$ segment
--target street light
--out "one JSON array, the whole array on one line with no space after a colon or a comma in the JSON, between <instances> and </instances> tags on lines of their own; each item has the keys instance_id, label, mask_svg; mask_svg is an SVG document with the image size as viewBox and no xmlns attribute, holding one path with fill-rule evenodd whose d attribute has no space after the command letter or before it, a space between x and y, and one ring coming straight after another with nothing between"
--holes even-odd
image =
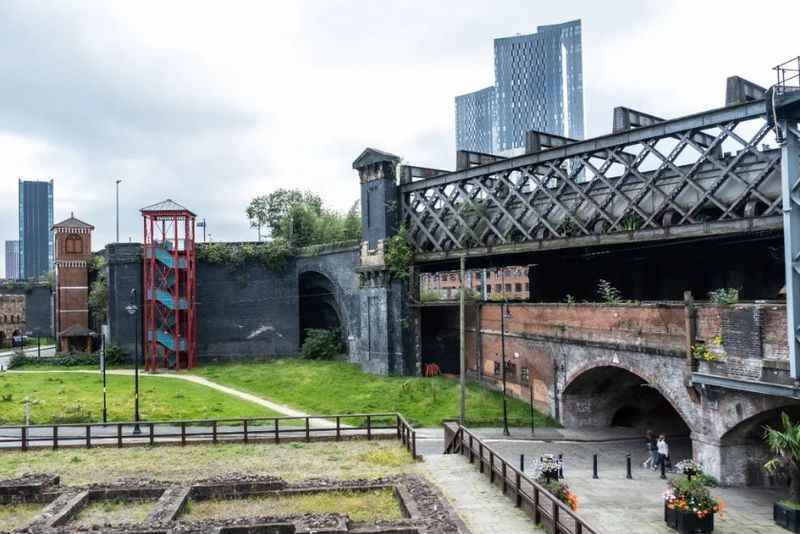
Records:
<instances>
[{"instance_id":1,"label":"street light","mask_svg":"<svg viewBox=\"0 0 800 534\"><path fill-rule=\"evenodd\" d=\"M132 288L130 294L131 300L129 305L125 308L133 320L135 337L134 352L135 374L135 396L134 401L135 405L134 410L134 418L135 424L133 432L135 434L140 434L141 432L139 425L140 416L139 411L139 375L138 354L139 344L138 321L136 315L138 311L138 306L135 304L136 300L136 289Z\"/></svg>"},{"instance_id":2,"label":"street light","mask_svg":"<svg viewBox=\"0 0 800 534\"><path fill-rule=\"evenodd\" d=\"M203 220L196 223L197 228L198 227L202 227L203 231L203 241L205 244L206 240L206 232L207 224L205 218L203 218ZM259 234L259 241L261 240Z\"/></svg>"},{"instance_id":3,"label":"street light","mask_svg":"<svg viewBox=\"0 0 800 534\"><path fill-rule=\"evenodd\" d=\"M501 342L502 364L502 377L503 397L502 401L503 405L503 435L507 436L510 435L508 424L507 404L506 393L506 364L505 341L505 320L506 318L510 319L511 317L507 302L501 304L500 308L501 312ZM505 305L505 310L503 309Z\"/></svg>"},{"instance_id":4,"label":"street light","mask_svg":"<svg viewBox=\"0 0 800 534\"><path fill-rule=\"evenodd\" d=\"M119 243L119 185L122 181L121 179L117 179L116 182L116 239L115 243Z\"/></svg>"}]
</instances>

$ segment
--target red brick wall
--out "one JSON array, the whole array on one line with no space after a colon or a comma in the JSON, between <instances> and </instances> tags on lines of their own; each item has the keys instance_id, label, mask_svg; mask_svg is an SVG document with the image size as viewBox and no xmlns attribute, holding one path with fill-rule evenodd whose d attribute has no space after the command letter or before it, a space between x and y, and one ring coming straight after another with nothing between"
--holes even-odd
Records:
<instances>
[{"instance_id":1,"label":"red brick wall","mask_svg":"<svg viewBox=\"0 0 800 534\"><path fill-rule=\"evenodd\" d=\"M682 304L646 304L612 306L597 304L508 304L511 317L505 320L505 345L507 361L515 365L507 374L507 387L512 393L525 399L529 397L528 383L521 382L522 367L528 368L533 379L536 404L546 406L550 399L549 389L553 380L553 351L560 351L559 343L616 345L657 354L666 351L679 354L686 353L686 311ZM759 304L732 306L697 306L695 318L696 340L707 342L721 334L727 315L737 308L756 306L760 310L763 358L786 359L788 348L786 342L785 305ZM466 335L466 345L468 369L477 374L480 351L484 378L499 383L499 377L494 376L495 362L501 362L500 305L495 303L485 303L481 305L480 318L481 343L478 351L475 327ZM762 357L758 353L750 357Z\"/></svg>"}]
</instances>

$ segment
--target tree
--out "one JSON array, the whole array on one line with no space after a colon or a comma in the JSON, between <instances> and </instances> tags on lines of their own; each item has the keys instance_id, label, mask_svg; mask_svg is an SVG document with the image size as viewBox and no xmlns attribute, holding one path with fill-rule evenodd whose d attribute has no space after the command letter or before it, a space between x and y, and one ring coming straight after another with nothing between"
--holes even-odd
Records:
<instances>
[{"instance_id":1,"label":"tree","mask_svg":"<svg viewBox=\"0 0 800 534\"><path fill-rule=\"evenodd\" d=\"M357 201L345 215L333 210L325 208L320 197L314 193L295 190L279 189L270 194L254 198L245 210L252 227L258 228L260 238L262 226L268 228L272 239L284 239L293 246L300 247L348 240L361 239L360 201Z\"/></svg>"},{"instance_id":2,"label":"tree","mask_svg":"<svg viewBox=\"0 0 800 534\"><path fill-rule=\"evenodd\" d=\"M292 230L291 225L282 224L293 209L300 207L306 208L316 215L320 215L322 211L322 199L317 195L308 191L304 192L293 189L279 189L269 194L253 198L245 211L252 227L259 229L259 236L261 236L261 228L266 227L271 233L272 237L283 237L288 239L288 235L280 232L287 232Z\"/></svg>"},{"instance_id":3,"label":"tree","mask_svg":"<svg viewBox=\"0 0 800 534\"><path fill-rule=\"evenodd\" d=\"M773 473L783 468L790 479L790 499L796 503L800 503L800 423L793 423L788 415L784 411L781 416L782 429L774 429L766 426L764 436L768 446L776 456L764 465L766 471Z\"/></svg>"},{"instance_id":4,"label":"tree","mask_svg":"<svg viewBox=\"0 0 800 534\"><path fill-rule=\"evenodd\" d=\"M360 206L360 200L357 200L350 209L344 219L343 240L360 240L362 236L362 230Z\"/></svg>"}]
</instances>

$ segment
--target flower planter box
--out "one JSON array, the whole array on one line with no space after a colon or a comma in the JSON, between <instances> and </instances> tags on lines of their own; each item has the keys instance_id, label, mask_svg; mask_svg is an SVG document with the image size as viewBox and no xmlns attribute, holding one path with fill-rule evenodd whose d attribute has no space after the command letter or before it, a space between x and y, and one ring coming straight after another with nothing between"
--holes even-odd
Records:
<instances>
[{"instance_id":1,"label":"flower planter box","mask_svg":"<svg viewBox=\"0 0 800 534\"><path fill-rule=\"evenodd\" d=\"M695 513L686 511L681 511L668 508L665 503L665 521L669 527L683 534L711 533L714 528L714 514L712 513L700 518Z\"/></svg>"},{"instance_id":2,"label":"flower planter box","mask_svg":"<svg viewBox=\"0 0 800 534\"><path fill-rule=\"evenodd\" d=\"M800 533L800 510L787 507L780 503L776 502L773 509L773 518L776 524L786 529L791 532Z\"/></svg>"}]
</instances>

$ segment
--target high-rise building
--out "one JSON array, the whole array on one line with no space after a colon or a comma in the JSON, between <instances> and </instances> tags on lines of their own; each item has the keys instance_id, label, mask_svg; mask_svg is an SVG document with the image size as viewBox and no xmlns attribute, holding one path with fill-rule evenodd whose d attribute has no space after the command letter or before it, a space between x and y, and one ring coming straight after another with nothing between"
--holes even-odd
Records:
<instances>
[{"instance_id":1,"label":"high-rise building","mask_svg":"<svg viewBox=\"0 0 800 534\"><path fill-rule=\"evenodd\" d=\"M19 278L35 278L44 275L52 270L54 258L53 251L53 181L19 181Z\"/></svg>"},{"instance_id":2,"label":"high-rise building","mask_svg":"<svg viewBox=\"0 0 800 534\"><path fill-rule=\"evenodd\" d=\"M508 155L515 155L524 151L526 131L535 130L571 138L582 139L584 134L581 32L581 20L538 27L537 33L494 39L495 85L475 92L456 97L456 139L457 149Z\"/></svg>"},{"instance_id":3,"label":"high-rise building","mask_svg":"<svg viewBox=\"0 0 800 534\"><path fill-rule=\"evenodd\" d=\"M5 240L5 279L16 279L20 278L19 273L19 240Z\"/></svg>"},{"instance_id":4,"label":"high-rise building","mask_svg":"<svg viewBox=\"0 0 800 534\"><path fill-rule=\"evenodd\" d=\"M456 97L455 101L456 109L456 143L459 150L464 149L478 152L493 153L495 149L493 139L496 134L493 130L495 122L495 87L492 86L475 92Z\"/></svg>"}]
</instances>

